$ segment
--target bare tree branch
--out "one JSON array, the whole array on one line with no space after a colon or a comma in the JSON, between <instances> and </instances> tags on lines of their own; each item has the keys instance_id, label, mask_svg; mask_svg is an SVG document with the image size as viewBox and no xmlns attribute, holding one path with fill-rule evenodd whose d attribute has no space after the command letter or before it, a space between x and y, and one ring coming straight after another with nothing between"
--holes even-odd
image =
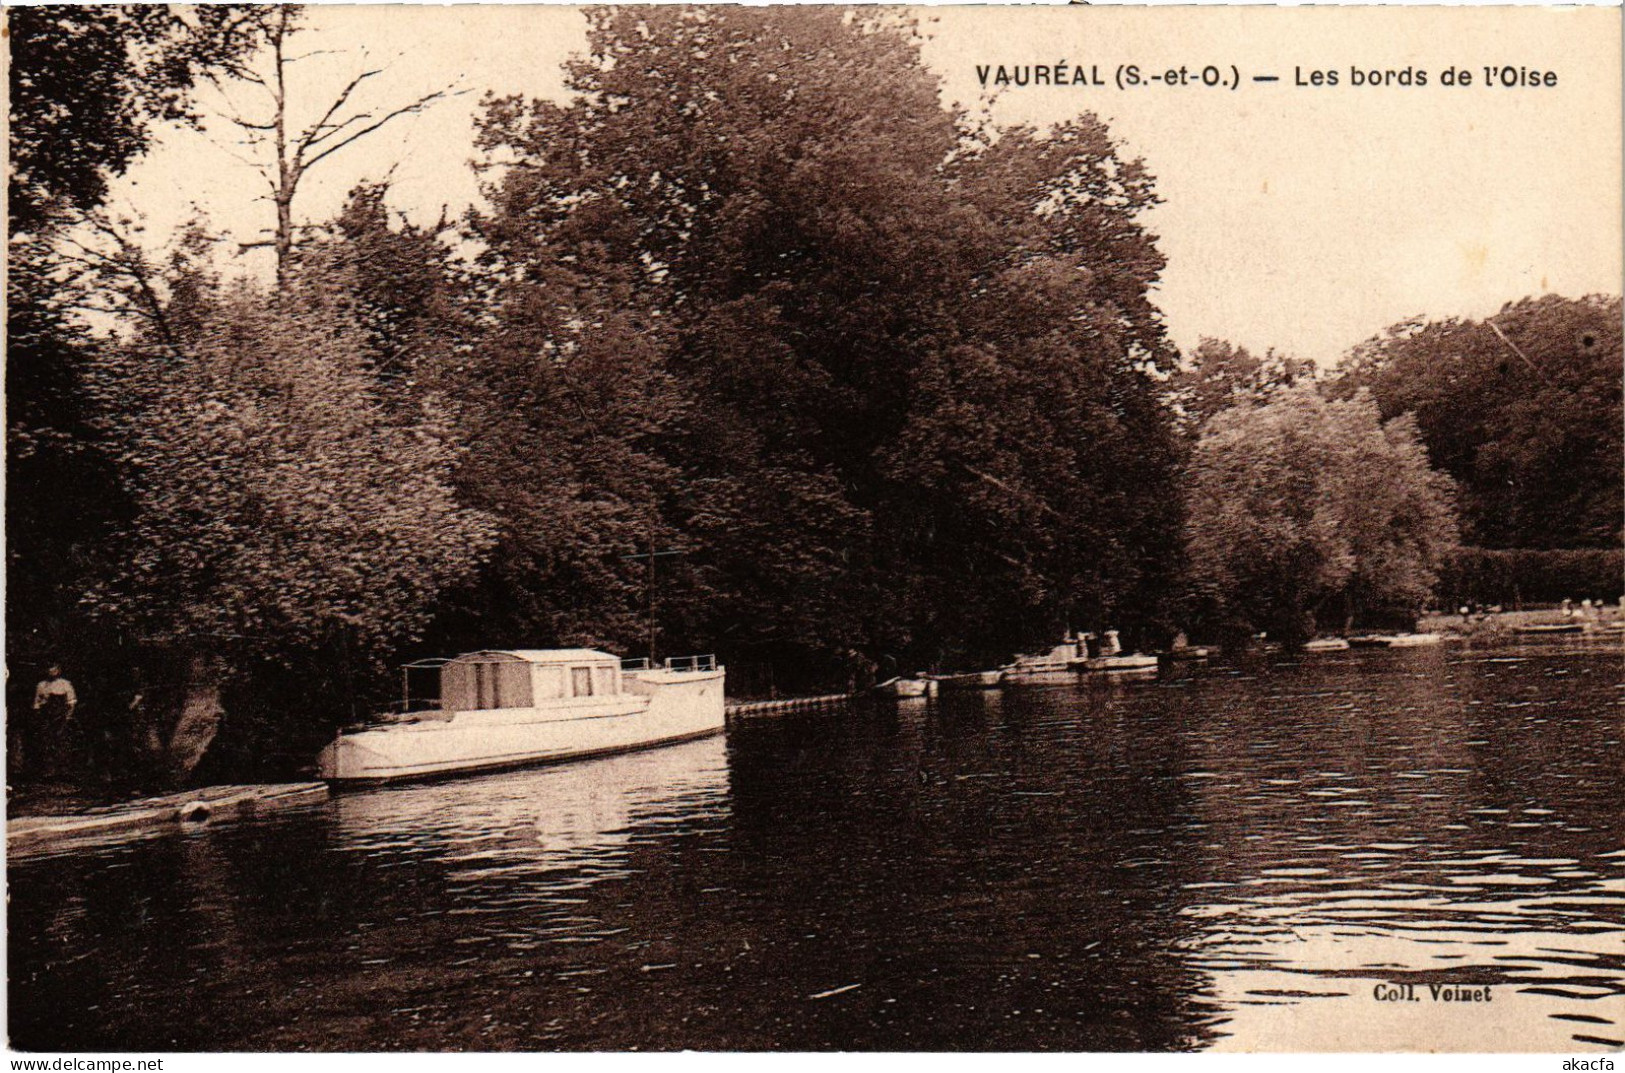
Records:
<instances>
[{"instance_id":1,"label":"bare tree branch","mask_svg":"<svg viewBox=\"0 0 1625 1073\"><path fill-rule=\"evenodd\" d=\"M118 247L119 256L115 258L97 252L114 269L123 273L135 283L139 300L138 304L153 326L165 348L178 360L185 361L185 354L170 327L164 305L154 287L144 253L105 217L95 215L88 218L88 222L93 229L107 237ZM88 248L80 245L81 249L91 252Z\"/></svg>"},{"instance_id":2,"label":"bare tree branch","mask_svg":"<svg viewBox=\"0 0 1625 1073\"><path fill-rule=\"evenodd\" d=\"M331 132L323 135L324 128L328 128L333 117L347 102L356 89L365 81L382 73L384 68L377 68L360 73L346 85L320 119L307 130L300 141L296 158L323 138L331 136ZM354 122L354 117L339 126Z\"/></svg>"},{"instance_id":3,"label":"bare tree branch","mask_svg":"<svg viewBox=\"0 0 1625 1073\"><path fill-rule=\"evenodd\" d=\"M255 170L266 183L274 197L276 186L267 167L235 151L228 146L210 137L209 142L222 152L242 164Z\"/></svg>"},{"instance_id":4,"label":"bare tree branch","mask_svg":"<svg viewBox=\"0 0 1625 1073\"><path fill-rule=\"evenodd\" d=\"M452 92L449 87L427 95L408 105L392 110L381 118L353 133L336 143L323 150L302 165L307 169L323 159L342 149L370 133L374 132L395 119L405 115L418 114L425 110L430 104L447 97L461 95L467 91Z\"/></svg>"},{"instance_id":5,"label":"bare tree branch","mask_svg":"<svg viewBox=\"0 0 1625 1073\"><path fill-rule=\"evenodd\" d=\"M285 49L290 35L296 31L288 7L277 8L265 28L272 63L264 75L256 74L247 80L268 90L274 107L269 121L257 122L238 109L223 116L246 133L246 144L263 149L268 141L270 161L256 166L267 183L276 211L276 223L272 238L239 244L242 251L271 245L276 251L277 288L285 286L298 226L294 223L293 203L302 181L313 166L401 117L420 114L439 100L469 92L458 88L455 83L387 111L353 106L359 88L388 70L388 65L370 66L363 51L363 68L337 92L318 119L293 136L288 128L289 101L288 64L330 53L322 49L293 55Z\"/></svg>"},{"instance_id":6,"label":"bare tree branch","mask_svg":"<svg viewBox=\"0 0 1625 1073\"><path fill-rule=\"evenodd\" d=\"M252 122L235 114L223 114L224 118L235 125L247 130L272 132L276 127L275 122L263 123Z\"/></svg>"}]
</instances>

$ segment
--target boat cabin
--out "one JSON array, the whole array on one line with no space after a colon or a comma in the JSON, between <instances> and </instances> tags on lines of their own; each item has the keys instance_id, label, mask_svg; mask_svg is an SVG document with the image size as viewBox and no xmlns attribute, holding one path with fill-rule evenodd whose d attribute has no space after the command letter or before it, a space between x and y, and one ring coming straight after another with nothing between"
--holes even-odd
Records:
<instances>
[{"instance_id":1,"label":"boat cabin","mask_svg":"<svg viewBox=\"0 0 1625 1073\"><path fill-rule=\"evenodd\" d=\"M623 691L620 658L605 652L588 649L477 651L446 660L426 660L406 666L405 709L413 708L412 672L438 671L438 698L416 698L416 704L451 712L534 707L619 696Z\"/></svg>"}]
</instances>

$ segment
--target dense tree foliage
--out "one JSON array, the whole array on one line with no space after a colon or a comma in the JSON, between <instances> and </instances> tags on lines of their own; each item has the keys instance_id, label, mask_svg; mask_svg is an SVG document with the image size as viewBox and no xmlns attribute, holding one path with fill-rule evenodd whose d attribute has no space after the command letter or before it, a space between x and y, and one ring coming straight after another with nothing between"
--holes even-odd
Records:
<instances>
[{"instance_id":1,"label":"dense tree foliage","mask_svg":"<svg viewBox=\"0 0 1625 1073\"><path fill-rule=\"evenodd\" d=\"M1276 392L1316 378L1316 369L1312 362L1279 354L1271 349L1262 357L1255 356L1245 348L1205 336L1190 354L1186 355L1170 380L1173 396L1190 433L1196 434L1205 422L1220 411L1239 404L1261 401Z\"/></svg>"},{"instance_id":2,"label":"dense tree foliage","mask_svg":"<svg viewBox=\"0 0 1625 1073\"><path fill-rule=\"evenodd\" d=\"M1464 547L1452 554L1441 574L1438 589L1442 605L1448 609L1499 606L1517 608L1527 603L1556 605L1565 600L1577 603L1588 598L1603 603L1615 603L1625 591L1625 548L1604 548L1535 550L1531 549L1488 549Z\"/></svg>"},{"instance_id":3,"label":"dense tree foliage","mask_svg":"<svg viewBox=\"0 0 1625 1073\"><path fill-rule=\"evenodd\" d=\"M121 540L120 568L96 601L149 631L216 639L244 638L257 647L298 648L343 628L364 649L377 651L417 629L441 586L469 568L486 543L483 520L454 502L448 478L453 454L444 426L428 406L408 421L381 404L369 357L342 287L311 266L284 294L269 296L246 283L192 296L196 307L170 310L175 347L146 335L100 365L101 390L121 403L110 420L137 513Z\"/></svg>"},{"instance_id":4,"label":"dense tree foliage","mask_svg":"<svg viewBox=\"0 0 1625 1073\"><path fill-rule=\"evenodd\" d=\"M307 166L430 100L340 119L361 72L322 122L298 132L286 124L286 12L222 9L26 9L11 16L17 52L8 372L8 621L36 657L97 638L159 640L177 679L166 732L175 773L189 772L245 696L281 699L225 736L247 757L321 738L390 657L494 646L599 646L629 654L719 651L736 690L831 688L863 668L983 667L1074 630L1121 628L1130 644L1158 643L1183 626L1300 640L1315 631L1413 614L1427 601L1455 532L1445 471L1461 481L1471 535L1485 542L1560 547L1619 539L1619 299L1524 301L1488 321L1404 325L1356 352L1326 399L1307 364L1209 339L1179 362L1149 296L1164 263L1142 216L1157 200L1151 177L1088 115L1047 130L1004 129L944 105L908 17L813 8L596 8L563 101L487 100L476 137L489 200L462 225L414 226L391 213L387 184L362 183L328 224L292 229L293 178L280 182L276 286L219 282L198 234L156 258L92 211L159 121L184 121L196 79L237 75L273 93L275 162ZM74 215L100 229L101 251L61 242ZM114 311L116 329L93 338L76 316L85 307ZM245 50L269 39L273 66L255 69Z\"/></svg>"},{"instance_id":5,"label":"dense tree foliage","mask_svg":"<svg viewBox=\"0 0 1625 1073\"><path fill-rule=\"evenodd\" d=\"M1170 359L1147 289L1163 263L1137 216L1155 197L1140 164L1119 159L1104 128L1089 117L1048 132L987 132L943 107L908 26L825 10L675 9L594 11L589 54L570 69L571 103L491 101L480 144L507 168L477 229L488 246L487 273L548 288L559 272L618 289L645 320L684 402L659 431L660 451L682 477L666 518L693 546L686 565L707 592L694 629L740 646L833 653L852 644L925 662L980 658L1115 614L1151 625L1162 611L1178 518L1167 509L1175 448L1150 372Z\"/></svg>"},{"instance_id":6,"label":"dense tree foliage","mask_svg":"<svg viewBox=\"0 0 1625 1073\"><path fill-rule=\"evenodd\" d=\"M88 579L100 572L101 541L120 524L124 509L115 472L117 464L96 432L85 372L99 349L77 312L103 305L102 281L63 244L72 227L100 208L111 180L146 149L154 124L191 120L190 92L198 80L231 72L258 40L259 14L238 4L195 8L45 5L12 7L5 12L10 56L6 380L7 657L24 687L29 672L86 640L76 606Z\"/></svg>"},{"instance_id":7,"label":"dense tree foliage","mask_svg":"<svg viewBox=\"0 0 1625 1073\"><path fill-rule=\"evenodd\" d=\"M1342 366L1336 390L1345 396L1362 387L1370 390L1385 418L1411 412L1433 463L1459 484L1464 537L1468 543L1489 548L1566 548L1619 546L1625 513L1620 476L1622 448L1621 298L1596 296L1575 300L1551 295L1512 303L1485 320L1408 321L1361 345Z\"/></svg>"},{"instance_id":8,"label":"dense tree foliage","mask_svg":"<svg viewBox=\"0 0 1625 1073\"><path fill-rule=\"evenodd\" d=\"M228 4L184 8L158 5L47 5L13 7L7 11L10 51L10 223L13 233L37 233L63 210L92 210L103 203L109 178L120 173L147 147L153 122L195 121L190 94L197 80L234 72L264 35L264 10Z\"/></svg>"},{"instance_id":9,"label":"dense tree foliage","mask_svg":"<svg viewBox=\"0 0 1625 1073\"><path fill-rule=\"evenodd\" d=\"M628 557L671 548L673 538L664 522L660 499L669 489L670 467L650 446L677 404L654 335L614 288L590 286L566 267L545 277L513 282L488 295L490 305L471 317L474 345L456 349L438 371L469 454L459 482L465 498L500 520L501 540L476 590L462 593L446 610L446 626L466 644L500 635L539 645L598 644L629 652L643 647L647 569Z\"/></svg>"},{"instance_id":10,"label":"dense tree foliage","mask_svg":"<svg viewBox=\"0 0 1625 1073\"><path fill-rule=\"evenodd\" d=\"M269 662L313 668L331 662L377 674L376 660L422 632L443 589L467 577L490 542L490 526L480 513L457 503L451 479L456 448L432 395L412 407L389 406L354 301L354 274L308 251L299 271L272 295L244 281L222 289L197 268L174 279L161 324L110 350L95 370L132 515L115 537L105 578L85 596L92 611L145 638L203 656L221 669Z\"/></svg>"},{"instance_id":11,"label":"dense tree foliage","mask_svg":"<svg viewBox=\"0 0 1625 1073\"><path fill-rule=\"evenodd\" d=\"M1431 469L1408 417L1381 424L1376 404L1365 392L1343 401L1325 401L1311 388L1299 387L1262 404L1227 408L1206 424L1194 452L1188 481L1190 571L1209 628L1238 634L1261 630L1288 644L1301 642L1320 630L1344 630L1363 621L1417 615L1428 602L1445 555L1455 543L1456 530L1449 479Z\"/></svg>"}]
</instances>

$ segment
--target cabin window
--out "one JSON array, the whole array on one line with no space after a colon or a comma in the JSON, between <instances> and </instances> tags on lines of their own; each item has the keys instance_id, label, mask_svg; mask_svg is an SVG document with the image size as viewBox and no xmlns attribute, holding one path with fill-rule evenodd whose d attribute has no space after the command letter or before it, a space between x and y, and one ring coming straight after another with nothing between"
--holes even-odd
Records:
<instances>
[{"instance_id":1,"label":"cabin window","mask_svg":"<svg viewBox=\"0 0 1625 1073\"><path fill-rule=\"evenodd\" d=\"M608 666L595 668L595 690L598 695L605 696L611 696L617 693L616 680L618 673L616 669Z\"/></svg>"},{"instance_id":2,"label":"cabin window","mask_svg":"<svg viewBox=\"0 0 1625 1073\"><path fill-rule=\"evenodd\" d=\"M593 695L591 668L587 667L572 667L571 672L574 697L584 697Z\"/></svg>"},{"instance_id":3,"label":"cabin window","mask_svg":"<svg viewBox=\"0 0 1625 1073\"><path fill-rule=\"evenodd\" d=\"M503 662L491 664L498 702L494 707L523 708L533 705L531 688L530 669L529 664L518 662Z\"/></svg>"}]
</instances>

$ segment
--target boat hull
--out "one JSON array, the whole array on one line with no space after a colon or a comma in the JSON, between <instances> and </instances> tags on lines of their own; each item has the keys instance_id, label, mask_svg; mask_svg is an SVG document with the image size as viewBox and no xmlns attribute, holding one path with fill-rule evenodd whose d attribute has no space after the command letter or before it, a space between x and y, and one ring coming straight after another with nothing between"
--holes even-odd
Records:
<instances>
[{"instance_id":1,"label":"boat hull","mask_svg":"<svg viewBox=\"0 0 1625 1073\"><path fill-rule=\"evenodd\" d=\"M1349 646L1359 648L1366 647L1399 648L1422 647L1440 643L1442 639L1441 635L1434 633L1414 634L1370 635L1351 637L1347 639Z\"/></svg>"},{"instance_id":2,"label":"boat hull","mask_svg":"<svg viewBox=\"0 0 1625 1073\"><path fill-rule=\"evenodd\" d=\"M877 685L873 691L875 695L885 699L900 699L927 696L931 683L918 679L897 678Z\"/></svg>"},{"instance_id":3,"label":"boat hull","mask_svg":"<svg viewBox=\"0 0 1625 1073\"><path fill-rule=\"evenodd\" d=\"M936 679L939 690L945 692L988 690L1000 687L1003 674L998 670L944 676Z\"/></svg>"},{"instance_id":4,"label":"boat hull","mask_svg":"<svg viewBox=\"0 0 1625 1073\"><path fill-rule=\"evenodd\" d=\"M522 708L453 713L450 718L364 729L343 733L317 758L320 777L336 782L373 783L466 774L611 755L701 738L721 732L725 724L723 670L681 674L654 670L627 674L624 695L570 707Z\"/></svg>"},{"instance_id":5,"label":"boat hull","mask_svg":"<svg viewBox=\"0 0 1625 1073\"><path fill-rule=\"evenodd\" d=\"M1158 661L1155 656L1145 655L1115 655L1076 661L1073 666L1078 670L1093 673L1111 673L1115 674L1136 673L1154 673L1158 667Z\"/></svg>"},{"instance_id":6,"label":"boat hull","mask_svg":"<svg viewBox=\"0 0 1625 1073\"><path fill-rule=\"evenodd\" d=\"M1004 684L1008 686L1063 684L1076 684L1079 678L1078 671L1065 664L1058 665L1012 666L1004 669L1003 676Z\"/></svg>"}]
</instances>

